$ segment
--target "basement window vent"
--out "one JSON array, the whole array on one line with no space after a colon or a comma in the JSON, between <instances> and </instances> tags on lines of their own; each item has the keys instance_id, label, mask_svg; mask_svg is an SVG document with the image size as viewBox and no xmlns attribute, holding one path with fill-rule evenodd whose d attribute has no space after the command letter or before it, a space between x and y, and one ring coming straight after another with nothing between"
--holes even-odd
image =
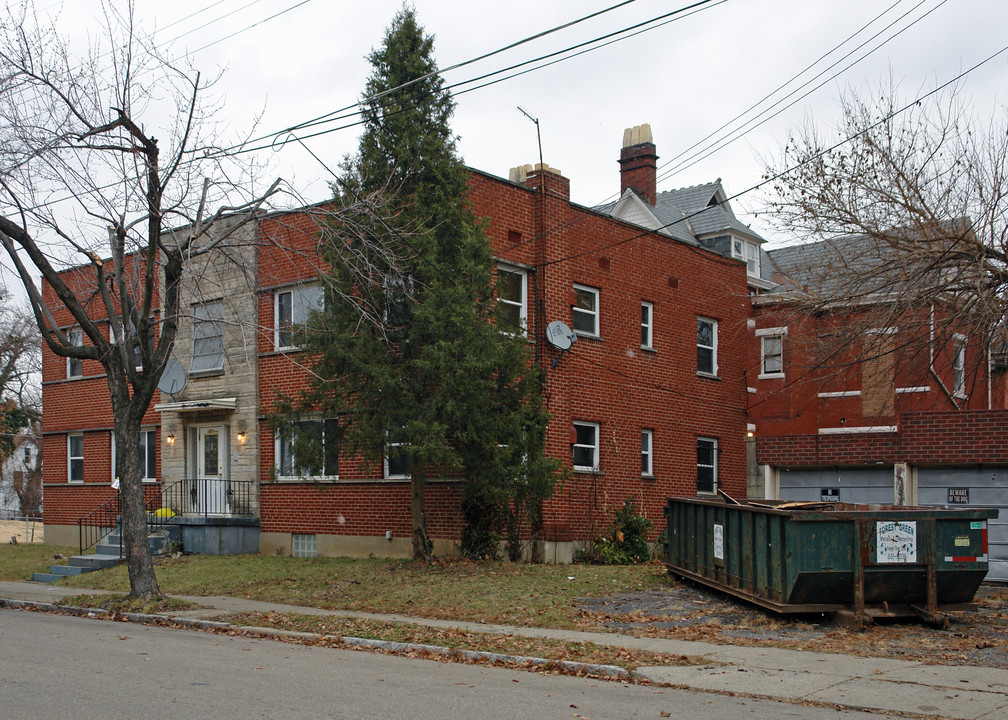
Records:
<instances>
[{"instance_id":1,"label":"basement window vent","mask_svg":"<svg viewBox=\"0 0 1008 720\"><path fill-rule=\"evenodd\" d=\"M292 534L292 538L291 549L293 557L317 557L316 546L316 536L313 534Z\"/></svg>"}]
</instances>

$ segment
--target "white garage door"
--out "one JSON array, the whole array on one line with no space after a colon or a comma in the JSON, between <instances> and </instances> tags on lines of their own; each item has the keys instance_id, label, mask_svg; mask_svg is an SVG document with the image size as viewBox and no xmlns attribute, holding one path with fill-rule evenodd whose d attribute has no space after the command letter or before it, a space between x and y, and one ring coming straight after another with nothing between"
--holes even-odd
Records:
<instances>
[{"instance_id":1,"label":"white garage door","mask_svg":"<svg viewBox=\"0 0 1008 720\"><path fill-rule=\"evenodd\" d=\"M987 579L1008 582L1008 466L980 466L965 468L917 468L918 504L924 506L938 506L954 508L985 507L998 508L1000 517L988 521L988 542L989 568Z\"/></svg>"},{"instance_id":2,"label":"white garage door","mask_svg":"<svg viewBox=\"0 0 1008 720\"><path fill-rule=\"evenodd\" d=\"M781 468L779 474L779 499L787 501L820 501L824 499L849 503L876 504L894 504L894 470L892 465L876 465L868 467L846 468L787 469Z\"/></svg>"}]
</instances>

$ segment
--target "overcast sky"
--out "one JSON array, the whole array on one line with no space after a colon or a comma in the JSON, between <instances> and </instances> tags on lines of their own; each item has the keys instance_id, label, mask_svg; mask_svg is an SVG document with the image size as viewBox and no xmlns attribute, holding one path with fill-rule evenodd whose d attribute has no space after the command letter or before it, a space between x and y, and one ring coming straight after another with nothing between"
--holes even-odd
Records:
<instances>
[{"instance_id":1,"label":"overcast sky","mask_svg":"<svg viewBox=\"0 0 1008 720\"><path fill-rule=\"evenodd\" d=\"M722 178L730 195L758 184L763 168L760 158L777 155L790 126L810 118L826 127L836 122L840 91L893 76L906 98L916 98L1008 45L1008 4L1003 0L729 0L708 4L689 15L581 55L456 97L455 132L460 136L459 149L466 164L506 178L510 167L538 161L535 127L516 107L520 106L540 121L544 160L570 178L573 201L590 206L612 198L619 191L618 160L624 127L650 122L661 164L659 191ZM355 103L371 70L364 56L378 44L401 3L397 0L344 1L340 0L136 0L137 23L177 56L189 52L194 66L206 73L227 70L216 90L226 96L227 121L236 133L247 129L262 110L261 131L271 133ZM617 0L511 0L507 2L420 0L415 4L420 21L433 36L438 66L446 68L615 4ZM686 1L637 0L601 16L444 75L453 84L585 42L670 13L690 3ZM327 196L328 172L295 142L268 153L273 170L317 201ZM961 91L984 122L1003 108L1008 70L1007 52L965 77ZM305 142L332 167L356 147L360 127L335 129L347 120L316 128L334 130ZM100 27L96 3L77 1L64 5L60 26L77 38ZM740 138L704 158L690 160L691 147L743 112L731 128L751 120ZM759 195L751 192L733 202L736 213L776 243L789 240L750 214L759 207ZM797 92L761 117L754 116L793 90ZM56 6L37 0L40 13L55 12ZM800 78L764 100L799 73Z\"/></svg>"}]
</instances>

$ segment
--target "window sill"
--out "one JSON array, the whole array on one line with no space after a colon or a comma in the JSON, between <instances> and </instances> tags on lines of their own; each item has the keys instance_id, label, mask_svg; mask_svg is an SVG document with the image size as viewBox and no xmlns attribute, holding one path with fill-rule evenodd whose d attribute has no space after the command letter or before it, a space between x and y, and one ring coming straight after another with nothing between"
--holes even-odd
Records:
<instances>
[{"instance_id":1,"label":"window sill","mask_svg":"<svg viewBox=\"0 0 1008 720\"><path fill-rule=\"evenodd\" d=\"M197 371L189 373L189 379L200 379L221 376L225 374L223 367L218 369L214 369Z\"/></svg>"},{"instance_id":2,"label":"window sill","mask_svg":"<svg viewBox=\"0 0 1008 720\"><path fill-rule=\"evenodd\" d=\"M655 354L657 353L657 349L652 346L647 346L641 345L640 349L644 352Z\"/></svg>"},{"instance_id":3,"label":"window sill","mask_svg":"<svg viewBox=\"0 0 1008 720\"><path fill-rule=\"evenodd\" d=\"M583 331L573 330L573 332L577 337L586 339L595 340L600 342L604 339L600 335L596 334L588 333Z\"/></svg>"},{"instance_id":4,"label":"window sill","mask_svg":"<svg viewBox=\"0 0 1008 720\"><path fill-rule=\"evenodd\" d=\"M718 493L716 490L708 492L704 491L697 490L697 496L701 498L707 498L716 497Z\"/></svg>"},{"instance_id":5,"label":"window sill","mask_svg":"<svg viewBox=\"0 0 1008 720\"><path fill-rule=\"evenodd\" d=\"M642 474L641 477L642 480L646 480L651 481L657 480L657 476L653 474Z\"/></svg>"},{"instance_id":6,"label":"window sill","mask_svg":"<svg viewBox=\"0 0 1008 720\"><path fill-rule=\"evenodd\" d=\"M276 481L279 484L303 484L336 483L340 480L339 475L329 475L325 476L277 476Z\"/></svg>"},{"instance_id":7,"label":"window sill","mask_svg":"<svg viewBox=\"0 0 1008 720\"><path fill-rule=\"evenodd\" d=\"M703 378L713 380L721 381L722 378L719 375L705 372L703 371L697 371L697 376Z\"/></svg>"},{"instance_id":8,"label":"window sill","mask_svg":"<svg viewBox=\"0 0 1008 720\"><path fill-rule=\"evenodd\" d=\"M593 468L584 466L573 466L573 472L577 474L603 475L602 471L597 467Z\"/></svg>"},{"instance_id":9,"label":"window sill","mask_svg":"<svg viewBox=\"0 0 1008 720\"><path fill-rule=\"evenodd\" d=\"M758 380L777 379L785 379L785 373L762 373L758 375Z\"/></svg>"}]
</instances>

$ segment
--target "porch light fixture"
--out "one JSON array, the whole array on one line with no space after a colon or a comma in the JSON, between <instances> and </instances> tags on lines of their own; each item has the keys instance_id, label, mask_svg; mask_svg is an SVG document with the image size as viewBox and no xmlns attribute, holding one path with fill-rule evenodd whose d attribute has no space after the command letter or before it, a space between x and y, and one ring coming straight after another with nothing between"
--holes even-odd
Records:
<instances>
[{"instance_id":1,"label":"porch light fixture","mask_svg":"<svg viewBox=\"0 0 1008 720\"><path fill-rule=\"evenodd\" d=\"M246 435L245 431L239 431L237 434L237 439L239 443L244 444L246 440Z\"/></svg>"},{"instance_id":2,"label":"porch light fixture","mask_svg":"<svg viewBox=\"0 0 1008 720\"><path fill-rule=\"evenodd\" d=\"M166 440L167 444L170 445L174 445L175 439L175 437L173 433L167 435Z\"/></svg>"}]
</instances>

